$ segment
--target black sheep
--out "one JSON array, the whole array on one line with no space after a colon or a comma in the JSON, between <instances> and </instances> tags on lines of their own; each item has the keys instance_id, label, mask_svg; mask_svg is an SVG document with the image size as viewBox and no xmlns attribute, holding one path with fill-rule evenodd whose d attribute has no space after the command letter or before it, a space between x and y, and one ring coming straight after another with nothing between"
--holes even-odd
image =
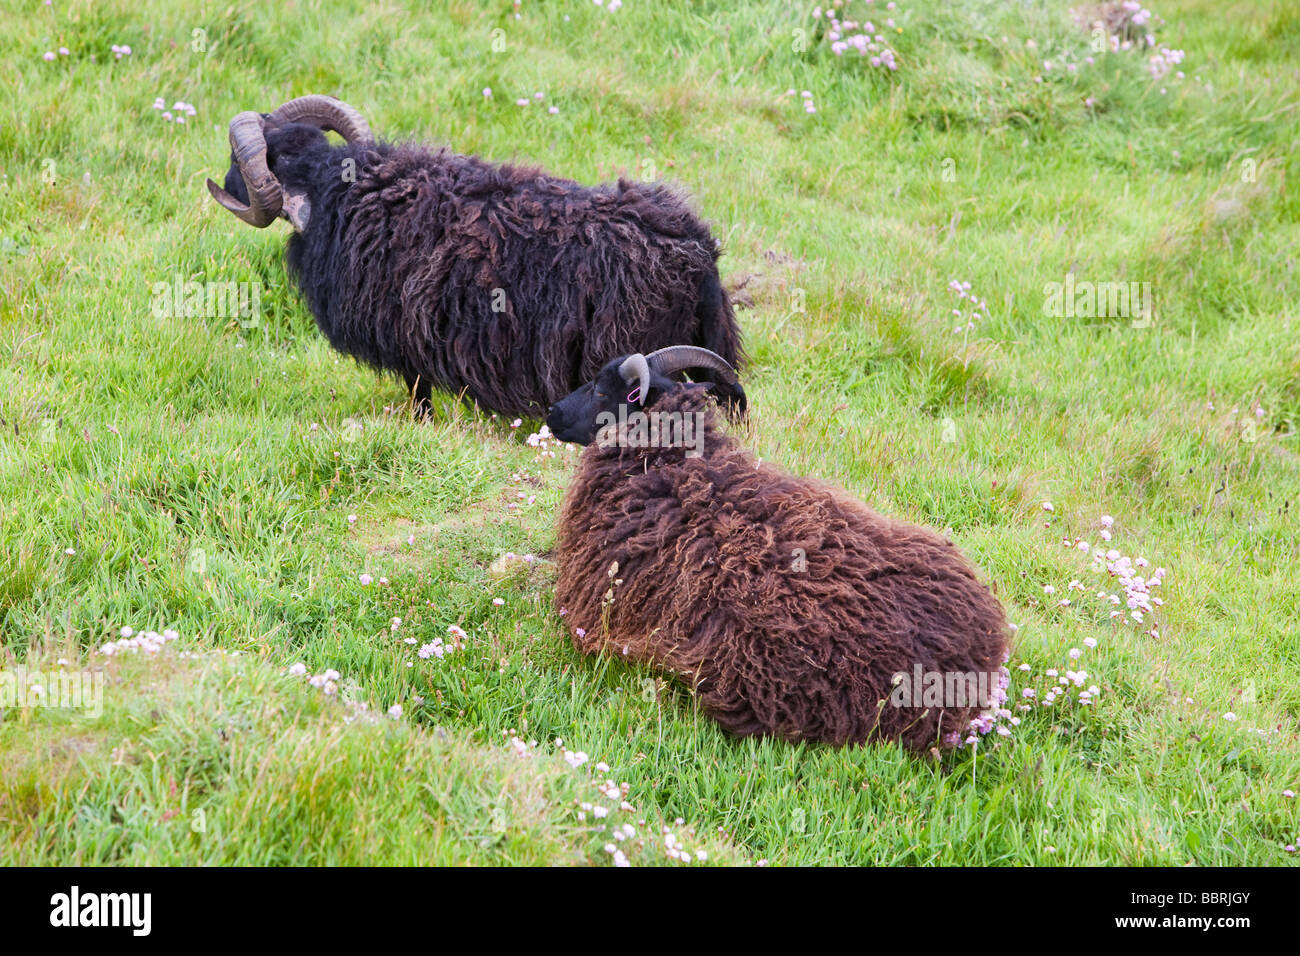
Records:
<instances>
[{"instance_id":1,"label":"black sheep","mask_svg":"<svg viewBox=\"0 0 1300 956\"><path fill-rule=\"evenodd\" d=\"M289 102L271 114L241 113L231 124L232 163L223 190L208 180L214 199L245 221L262 228L281 215L296 228L288 243L288 264L320 328L335 348L371 366L402 375L423 410L434 386L506 415L538 416L618 355L686 342L708 347L734 365L742 358L739 330L717 271L719 244L679 194L664 185L625 181L590 187L547 175L537 168L491 163L443 149L375 142L357 111L330 97L308 96ZM339 131L347 142L332 147L322 130Z\"/></svg>"}]
</instances>

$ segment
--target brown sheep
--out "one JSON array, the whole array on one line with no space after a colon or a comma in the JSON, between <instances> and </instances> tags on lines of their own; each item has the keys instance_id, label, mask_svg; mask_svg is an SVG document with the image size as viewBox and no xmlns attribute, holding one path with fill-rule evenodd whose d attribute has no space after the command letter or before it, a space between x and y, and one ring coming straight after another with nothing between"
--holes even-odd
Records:
<instances>
[{"instance_id":1,"label":"brown sheep","mask_svg":"<svg viewBox=\"0 0 1300 956\"><path fill-rule=\"evenodd\" d=\"M556 404L547 422L560 439L588 444L564 503L558 535L557 599L580 652L613 654L671 669L691 684L705 711L732 733L844 744L893 739L914 750L952 745L992 726L986 708L1005 708L1007 629L1003 609L956 547L937 533L880 515L838 487L789 474L757 461L719 428L706 387L671 381L684 364L729 371L725 362L702 349L675 348L611 361L593 382ZM981 691L956 700L923 695L919 680L930 674L964 677ZM660 422L659 447L646 447L637 412ZM674 422L690 422L699 431L670 429Z\"/></svg>"}]
</instances>

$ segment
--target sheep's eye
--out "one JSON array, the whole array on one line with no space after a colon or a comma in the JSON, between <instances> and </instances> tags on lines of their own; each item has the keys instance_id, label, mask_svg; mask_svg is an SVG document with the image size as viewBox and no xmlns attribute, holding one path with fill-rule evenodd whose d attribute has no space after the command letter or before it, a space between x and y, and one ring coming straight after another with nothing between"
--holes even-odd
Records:
<instances>
[{"instance_id":1,"label":"sheep's eye","mask_svg":"<svg viewBox=\"0 0 1300 956\"><path fill-rule=\"evenodd\" d=\"M597 391L596 396L599 399L604 399L607 397L605 393Z\"/></svg>"}]
</instances>

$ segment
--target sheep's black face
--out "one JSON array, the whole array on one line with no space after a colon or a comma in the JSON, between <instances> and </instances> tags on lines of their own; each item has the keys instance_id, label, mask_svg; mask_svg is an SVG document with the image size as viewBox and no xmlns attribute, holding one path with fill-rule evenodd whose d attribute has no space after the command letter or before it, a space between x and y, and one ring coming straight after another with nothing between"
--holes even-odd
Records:
<instances>
[{"instance_id":1,"label":"sheep's black face","mask_svg":"<svg viewBox=\"0 0 1300 956\"><path fill-rule=\"evenodd\" d=\"M654 401L664 390L672 388L675 383L663 375L652 373L650 394L644 397L637 395L638 382L626 382L619 371L627 355L613 360L604 366L594 380L578 389L556 403L549 412L546 423L555 436L563 441L586 445L594 441L601 426L612 420L619 420L640 409L642 405ZM620 415L620 405L625 407Z\"/></svg>"},{"instance_id":2,"label":"sheep's black face","mask_svg":"<svg viewBox=\"0 0 1300 956\"><path fill-rule=\"evenodd\" d=\"M236 163L232 152L230 166L224 180L225 191L242 203L248 204L249 198L245 183Z\"/></svg>"},{"instance_id":3,"label":"sheep's black face","mask_svg":"<svg viewBox=\"0 0 1300 956\"><path fill-rule=\"evenodd\" d=\"M266 157L268 166L277 176L282 178L282 185L299 185L284 180L295 178L296 169L286 168L286 164L280 162L281 158L290 159L322 154L330 148L324 132L313 126L302 124L290 124L278 129L266 130L267 153ZM224 183L225 191L246 205L249 201L246 185L235 161L232 150L230 165ZM288 166L292 167L298 165L290 162Z\"/></svg>"}]
</instances>

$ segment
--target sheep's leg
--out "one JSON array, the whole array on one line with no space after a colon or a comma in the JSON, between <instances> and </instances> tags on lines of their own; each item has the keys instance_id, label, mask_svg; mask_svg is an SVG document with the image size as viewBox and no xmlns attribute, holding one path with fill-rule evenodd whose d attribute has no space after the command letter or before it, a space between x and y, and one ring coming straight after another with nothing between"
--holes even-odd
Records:
<instances>
[{"instance_id":1,"label":"sheep's leg","mask_svg":"<svg viewBox=\"0 0 1300 956\"><path fill-rule=\"evenodd\" d=\"M432 413L431 392L431 383L427 376L416 376L406 375L406 381L407 387L412 393L413 410L416 417L421 418L426 418Z\"/></svg>"},{"instance_id":2,"label":"sheep's leg","mask_svg":"<svg viewBox=\"0 0 1300 956\"><path fill-rule=\"evenodd\" d=\"M733 311L729 300L715 272L702 278L698 291L695 344L715 352L738 370L741 356L741 348ZM692 373L692 380L712 382L714 393L728 415L733 421L743 417L748 402L740 385L729 386L718 372L699 370Z\"/></svg>"},{"instance_id":3,"label":"sheep's leg","mask_svg":"<svg viewBox=\"0 0 1300 956\"><path fill-rule=\"evenodd\" d=\"M727 384L720 373L709 370L692 370L692 381L711 383L713 393L730 420L737 421L744 417L747 407L747 397L742 386L738 382L734 385Z\"/></svg>"}]
</instances>

